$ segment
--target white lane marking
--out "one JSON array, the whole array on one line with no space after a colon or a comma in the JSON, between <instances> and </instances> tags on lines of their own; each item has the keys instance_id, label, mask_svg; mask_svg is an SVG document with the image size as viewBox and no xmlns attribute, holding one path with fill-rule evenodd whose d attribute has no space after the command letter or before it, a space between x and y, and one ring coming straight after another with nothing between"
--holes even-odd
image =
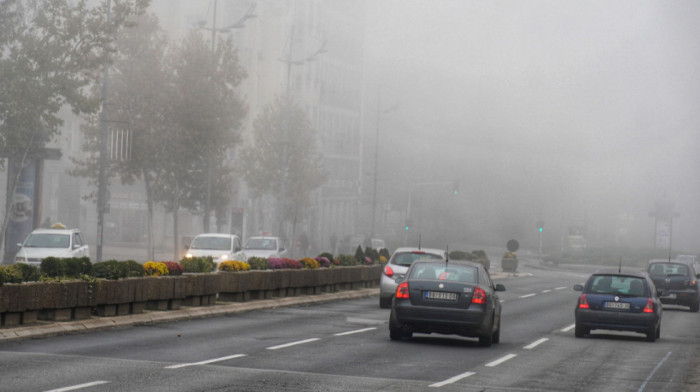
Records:
<instances>
[{"instance_id":1,"label":"white lane marking","mask_svg":"<svg viewBox=\"0 0 700 392\"><path fill-rule=\"evenodd\" d=\"M347 322L352 323L362 324L373 325L384 324L387 322L384 320L368 319L351 317L347 317L346 320Z\"/></svg>"},{"instance_id":2,"label":"white lane marking","mask_svg":"<svg viewBox=\"0 0 700 392\"><path fill-rule=\"evenodd\" d=\"M526 298L531 297L536 295L536 293L530 293L532 294L528 294L520 296L519 298Z\"/></svg>"},{"instance_id":3,"label":"white lane marking","mask_svg":"<svg viewBox=\"0 0 700 392\"><path fill-rule=\"evenodd\" d=\"M298 345L320 340L320 338L310 338L312 339L308 339L289 343L276 346L267 347L268 350L275 350L290 347L296 345Z\"/></svg>"},{"instance_id":4,"label":"white lane marking","mask_svg":"<svg viewBox=\"0 0 700 392\"><path fill-rule=\"evenodd\" d=\"M575 324L571 324L573 325L570 325L560 330L560 332L567 332L575 328Z\"/></svg>"},{"instance_id":5,"label":"white lane marking","mask_svg":"<svg viewBox=\"0 0 700 392\"><path fill-rule=\"evenodd\" d=\"M566 287L559 287L555 288L555 290L562 290L568 288Z\"/></svg>"},{"instance_id":6,"label":"white lane marking","mask_svg":"<svg viewBox=\"0 0 700 392\"><path fill-rule=\"evenodd\" d=\"M552 291L553 290L546 289L548 290L544 290L540 292L542 293L548 293Z\"/></svg>"},{"instance_id":7,"label":"white lane marking","mask_svg":"<svg viewBox=\"0 0 700 392\"><path fill-rule=\"evenodd\" d=\"M525 349L532 349L539 345L540 344L545 342L549 340L548 338L542 338L536 341L535 341L528 345L523 347Z\"/></svg>"},{"instance_id":8,"label":"white lane marking","mask_svg":"<svg viewBox=\"0 0 700 392\"><path fill-rule=\"evenodd\" d=\"M370 328L365 328L356 330L339 333L334 334L334 336L342 336L359 333L378 329L375 327L368 327Z\"/></svg>"},{"instance_id":9,"label":"white lane marking","mask_svg":"<svg viewBox=\"0 0 700 392\"><path fill-rule=\"evenodd\" d=\"M451 384L476 373L472 372L466 372L459 375L455 376L443 381L429 385L429 387L433 387L436 388L441 387L448 384Z\"/></svg>"},{"instance_id":10,"label":"white lane marking","mask_svg":"<svg viewBox=\"0 0 700 392\"><path fill-rule=\"evenodd\" d=\"M62 392L75 390L94 386L101 385L109 383L109 381L97 381L93 382L87 383L66 387L57 389L53 389L45 392Z\"/></svg>"},{"instance_id":11,"label":"white lane marking","mask_svg":"<svg viewBox=\"0 0 700 392\"><path fill-rule=\"evenodd\" d=\"M217 358L191 363L185 363L173 365L165 367L167 369L175 369L185 367L203 365L211 363L223 361L236 358L245 357L247 354L236 354L234 355Z\"/></svg>"},{"instance_id":12,"label":"white lane marking","mask_svg":"<svg viewBox=\"0 0 700 392\"><path fill-rule=\"evenodd\" d=\"M668 358L671 354L673 352L669 351L664 357L656 366L652 371L647 377L638 390L638 392L642 392L645 388L648 382L653 376L655 373Z\"/></svg>"},{"instance_id":13,"label":"white lane marking","mask_svg":"<svg viewBox=\"0 0 700 392\"><path fill-rule=\"evenodd\" d=\"M496 360L489 363L484 366L489 367L494 367L499 365L504 362L513 358L517 356L516 354L508 354Z\"/></svg>"}]
</instances>

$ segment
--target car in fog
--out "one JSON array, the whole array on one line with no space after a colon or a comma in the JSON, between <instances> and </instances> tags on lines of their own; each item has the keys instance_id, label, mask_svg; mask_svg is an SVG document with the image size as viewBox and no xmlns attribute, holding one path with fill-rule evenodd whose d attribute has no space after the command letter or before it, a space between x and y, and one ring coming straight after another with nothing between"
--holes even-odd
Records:
<instances>
[{"instance_id":1,"label":"car in fog","mask_svg":"<svg viewBox=\"0 0 700 392\"><path fill-rule=\"evenodd\" d=\"M396 291L397 284L395 280L404 277L404 275L415 261L421 259L429 259L446 260L446 252L441 249L406 247L396 249L383 269L380 279L380 285L379 306L382 308L389 308L393 297Z\"/></svg>"},{"instance_id":2,"label":"car in fog","mask_svg":"<svg viewBox=\"0 0 700 392\"><path fill-rule=\"evenodd\" d=\"M240 237L232 234L208 233L197 235L192 241L187 250L186 258L211 256L217 264L226 261L246 261L247 257L242 248Z\"/></svg>"},{"instance_id":3,"label":"car in fog","mask_svg":"<svg viewBox=\"0 0 700 392\"><path fill-rule=\"evenodd\" d=\"M65 258L82 257L89 257L89 247L84 240L79 229L61 229L49 228L47 229L36 229L29 234L23 243L19 244L20 248L14 259L15 263L23 263L35 266L40 266L42 259L49 257Z\"/></svg>"},{"instance_id":4,"label":"car in fog","mask_svg":"<svg viewBox=\"0 0 700 392\"><path fill-rule=\"evenodd\" d=\"M412 264L404 278L400 278L393 301L389 323L390 339L395 340L410 337L415 333L425 333L454 334L467 337L477 337L481 346L489 346L500 341L501 305L497 292L506 290L502 284L494 284L483 265L467 261L418 260Z\"/></svg>"},{"instance_id":5,"label":"car in fog","mask_svg":"<svg viewBox=\"0 0 700 392\"><path fill-rule=\"evenodd\" d=\"M574 286L574 290L581 291L575 310L575 336L579 339L589 335L590 331L599 329L608 330L633 332L645 334L647 341L653 342L660 337L663 308L657 289L647 273L635 271L624 271L617 269L608 271L599 271L590 276L584 285L578 284Z\"/></svg>"},{"instance_id":6,"label":"car in fog","mask_svg":"<svg viewBox=\"0 0 700 392\"><path fill-rule=\"evenodd\" d=\"M647 270L657 288L661 291L661 302L665 304L688 306L691 312L697 312L700 308L700 291L698 285L699 272L695 270L692 262L685 262L677 260L651 260L648 265Z\"/></svg>"},{"instance_id":7,"label":"car in fog","mask_svg":"<svg viewBox=\"0 0 700 392\"><path fill-rule=\"evenodd\" d=\"M267 258L277 258L286 257L287 253L287 250L281 238L272 236L253 236L248 239L245 244L243 250L248 258L254 257Z\"/></svg>"}]
</instances>

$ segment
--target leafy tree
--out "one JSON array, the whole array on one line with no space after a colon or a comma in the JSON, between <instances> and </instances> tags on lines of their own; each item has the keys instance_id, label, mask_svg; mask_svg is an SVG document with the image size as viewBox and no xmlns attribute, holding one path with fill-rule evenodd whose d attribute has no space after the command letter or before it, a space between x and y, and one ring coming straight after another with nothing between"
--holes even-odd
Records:
<instances>
[{"instance_id":1,"label":"leafy tree","mask_svg":"<svg viewBox=\"0 0 700 392\"><path fill-rule=\"evenodd\" d=\"M41 147L59 134L62 121L58 116L59 109L67 105L76 113L94 113L99 107L99 100L93 99L87 94L87 87L93 83L103 65L110 60L113 52L110 46L115 33L128 25L127 21L133 15L141 13L148 5L148 0L114 0L110 21L107 20L107 2L102 2L98 7L90 7L87 0L4 0L0 6L0 98L0 150L19 168L23 167L30 152ZM8 179L10 195L14 193L17 181L17 177ZM0 235L0 245L4 237L8 215L6 210Z\"/></svg>"},{"instance_id":2,"label":"leafy tree","mask_svg":"<svg viewBox=\"0 0 700 392\"><path fill-rule=\"evenodd\" d=\"M243 175L254 197L270 194L280 197L282 177L286 175L283 213L283 220L297 219L298 213L308 206L310 193L325 182L325 175L321 165L322 159L317 147L316 134L306 113L292 100L279 97L271 104L254 120L254 128L252 145L241 152L241 167ZM287 149L287 162L283 162L285 144Z\"/></svg>"}]
</instances>

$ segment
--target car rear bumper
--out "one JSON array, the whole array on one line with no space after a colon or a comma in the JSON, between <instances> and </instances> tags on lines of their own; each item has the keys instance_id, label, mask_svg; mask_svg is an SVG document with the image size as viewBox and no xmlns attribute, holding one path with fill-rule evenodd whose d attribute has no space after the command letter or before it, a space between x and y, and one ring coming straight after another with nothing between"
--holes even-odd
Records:
<instances>
[{"instance_id":1,"label":"car rear bumper","mask_svg":"<svg viewBox=\"0 0 700 392\"><path fill-rule=\"evenodd\" d=\"M486 334L492 326L490 317L487 317L487 312L485 308L481 306L475 306L469 309L458 309L415 306L411 305L403 305L396 303L392 311L392 324L408 331L423 333L431 333L454 334L471 337L475 337Z\"/></svg>"},{"instance_id":2,"label":"car rear bumper","mask_svg":"<svg viewBox=\"0 0 700 392\"><path fill-rule=\"evenodd\" d=\"M660 299L663 304L689 306L698 302L699 298L698 292L691 290L669 290L664 292Z\"/></svg>"},{"instance_id":3,"label":"car rear bumper","mask_svg":"<svg viewBox=\"0 0 700 392\"><path fill-rule=\"evenodd\" d=\"M656 313L630 313L622 312L576 309L575 317L577 325L590 329L602 329L623 331L646 332L659 324L660 318Z\"/></svg>"}]
</instances>

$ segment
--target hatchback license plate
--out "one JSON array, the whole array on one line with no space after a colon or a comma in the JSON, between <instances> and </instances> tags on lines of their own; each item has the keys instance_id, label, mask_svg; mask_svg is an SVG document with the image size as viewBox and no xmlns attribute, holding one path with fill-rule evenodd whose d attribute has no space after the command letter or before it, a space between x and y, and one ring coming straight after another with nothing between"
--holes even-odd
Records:
<instances>
[{"instance_id":1,"label":"hatchback license plate","mask_svg":"<svg viewBox=\"0 0 700 392\"><path fill-rule=\"evenodd\" d=\"M457 294L455 293L449 292L445 292L425 291L424 295L426 299L432 299L449 300L453 301L457 300Z\"/></svg>"},{"instance_id":2,"label":"hatchback license plate","mask_svg":"<svg viewBox=\"0 0 700 392\"><path fill-rule=\"evenodd\" d=\"M603 307L610 309L616 309L629 310L630 308L630 303L622 302L605 302Z\"/></svg>"}]
</instances>

